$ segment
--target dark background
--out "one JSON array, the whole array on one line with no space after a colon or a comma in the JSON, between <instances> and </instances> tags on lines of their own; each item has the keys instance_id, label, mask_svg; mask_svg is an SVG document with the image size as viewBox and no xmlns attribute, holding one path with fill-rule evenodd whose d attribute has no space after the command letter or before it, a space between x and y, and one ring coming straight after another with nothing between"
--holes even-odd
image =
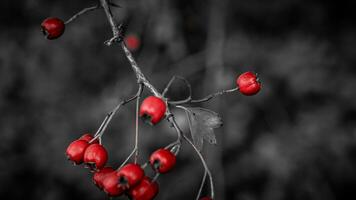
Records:
<instances>
[{"instance_id":1,"label":"dark background","mask_svg":"<svg viewBox=\"0 0 356 200\"><path fill-rule=\"evenodd\" d=\"M173 75L185 76L193 86L193 97L198 98L219 90L233 88L237 75L245 71L257 71L263 83L263 90L258 95L251 97L243 96L236 92L200 105L220 113L224 120L224 126L216 130L218 146L205 145L204 152L214 176L218 200L232 199L237 200L314 200L355 199L356 168L356 72L355 3L343 1L309 0L270 0L266 1L214 0L205 1L201 0L114 0L123 7L114 11L116 18L129 24L127 32L139 35L142 41L141 48L134 54L147 77L161 90ZM40 22L49 15L67 19L82 8L95 5L96 0L50 0L29 0L25 1L1 0L0 21L0 199L44 199L48 200L79 199L108 199L91 182L91 173L81 167L73 167L65 158L64 153L68 144L85 132L95 132L105 115L119 100L132 95L136 90L135 77L119 46L106 47L102 43L111 37L111 31L103 11L99 10L89 13L67 26L65 34L56 41L46 41L40 31ZM156 199L165 200L194 199L203 173L202 166L190 147L186 143L178 158L178 165L174 171L159 178L160 192ZM124 107L113 120L102 141L110 153L110 164L117 168L133 147L134 121L134 103ZM144 162L152 151L169 143L175 139L175 132L164 122L155 127L150 127L141 123L140 161ZM184 86L177 84L169 94L171 98L180 99L186 95ZM174 110L187 135L187 127L182 111Z\"/></svg>"}]
</instances>

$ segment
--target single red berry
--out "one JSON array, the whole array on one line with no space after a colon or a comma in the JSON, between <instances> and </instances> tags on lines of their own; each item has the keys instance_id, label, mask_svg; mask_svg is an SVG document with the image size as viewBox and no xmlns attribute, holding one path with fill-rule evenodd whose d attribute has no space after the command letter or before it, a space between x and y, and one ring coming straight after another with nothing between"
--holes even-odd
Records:
<instances>
[{"instance_id":1,"label":"single red berry","mask_svg":"<svg viewBox=\"0 0 356 200\"><path fill-rule=\"evenodd\" d=\"M163 174L168 172L175 166L176 162L176 156L170 151L166 149L159 149L150 155L150 163L152 167L155 171Z\"/></svg>"},{"instance_id":2,"label":"single red berry","mask_svg":"<svg viewBox=\"0 0 356 200\"><path fill-rule=\"evenodd\" d=\"M67 147L66 151L66 155L68 159L72 161L76 164L81 164L83 161L85 151L89 145L87 141L83 140L75 140Z\"/></svg>"},{"instance_id":3,"label":"single red berry","mask_svg":"<svg viewBox=\"0 0 356 200\"><path fill-rule=\"evenodd\" d=\"M102 145L98 144L90 144L87 148L84 153L84 162L91 170L95 170L100 169L104 167L108 159L108 155L106 150Z\"/></svg>"},{"instance_id":4,"label":"single red berry","mask_svg":"<svg viewBox=\"0 0 356 200\"><path fill-rule=\"evenodd\" d=\"M200 198L200 200L212 200L212 198L208 197L204 197Z\"/></svg>"},{"instance_id":5,"label":"single red berry","mask_svg":"<svg viewBox=\"0 0 356 200\"><path fill-rule=\"evenodd\" d=\"M135 186L136 185L141 181L144 176L144 171L141 167L141 166L137 164L129 163L121 168L117 173L117 174L119 178L119 185L126 189L128 189Z\"/></svg>"},{"instance_id":6,"label":"single red berry","mask_svg":"<svg viewBox=\"0 0 356 200\"><path fill-rule=\"evenodd\" d=\"M78 139L83 140L84 140L88 142L89 143L94 137L89 133L87 133L83 135ZM93 143L99 143L99 142L97 139L92 142Z\"/></svg>"},{"instance_id":7,"label":"single red berry","mask_svg":"<svg viewBox=\"0 0 356 200\"><path fill-rule=\"evenodd\" d=\"M252 72L246 72L242 74L237 78L236 83L238 87L240 92L245 95L250 96L255 94L259 92L261 88L261 83L260 83L256 74Z\"/></svg>"},{"instance_id":8,"label":"single red berry","mask_svg":"<svg viewBox=\"0 0 356 200\"><path fill-rule=\"evenodd\" d=\"M157 195L159 191L159 187L157 183L158 182L152 182L150 178L146 177L144 177L142 181L136 186L134 188L130 189L128 193L131 199L134 200L152 200Z\"/></svg>"},{"instance_id":9,"label":"single red berry","mask_svg":"<svg viewBox=\"0 0 356 200\"><path fill-rule=\"evenodd\" d=\"M103 178L102 182L102 186L105 193L107 193L108 196L112 197L119 196L124 193L124 189L118 185L119 179L119 178L116 171L115 171L108 174Z\"/></svg>"},{"instance_id":10,"label":"single red berry","mask_svg":"<svg viewBox=\"0 0 356 200\"><path fill-rule=\"evenodd\" d=\"M65 25L63 21L61 19L53 17L52 17L45 19L41 24L42 31L44 35L45 35L47 39L51 40L55 39L59 37L64 33L65 29Z\"/></svg>"},{"instance_id":11,"label":"single red berry","mask_svg":"<svg viewBox=\"0 0 356 200\"><path fill-rule=\"evenodd\" d=\"M161 98L153 96L149 96L143 101L140 107L140 115L144 120L144 121L154 125L161 121L165 115L166 109L166 104Z\"/></svg>"},{"instance_id":12,"label":"single red berry","mask_svg":"<svg viewBox=\"0 0 356 200\"><path fill-rule=\"evenodd\" d=\"M133 34L128 34L130 35L127 35L124 39L125 44L127 45L128 49L132 51L136 51L140 46L140 39L137 35Z\"/></svg>"},{"instance_id":13,"label":"single red berry","mask_svg":"<svg viewBox=\"0 0 356 200\"><path fill-rule=\"evenodd\" d=\"M98 188L102 189L103 187L103 181L106 176L111 173L115 171L112 167L103 167L105 168L98 170L100 171L95 172L92 179L95 185L97 185Z\"/></svg>"}]
</instances>

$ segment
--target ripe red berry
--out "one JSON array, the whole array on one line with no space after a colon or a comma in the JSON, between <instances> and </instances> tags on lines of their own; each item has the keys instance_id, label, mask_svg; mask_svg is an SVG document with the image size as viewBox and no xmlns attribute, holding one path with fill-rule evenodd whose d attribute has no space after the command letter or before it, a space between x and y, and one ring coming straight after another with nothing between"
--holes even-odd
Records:
<instances>
[{"instance_id":1,"label":"ripe red berry","mask_svg":"<svg viewBox=\"0 0 356 200\"><path fill-rule=\"evenodd\" d=\"M102 184L104 192L108 194L107 195L111 197L118 196L119 196L124 193L124 189L118 185L119 179L119 178L116 171L114 171L105 176L103 180L102 179Z\"/></svg>"},{"instance_id":2,"label":"ripe red berry","mask_svg":"<svg viewBox=\"0 0 356 200\"><path fill-rule=\"evenodd\" d=\"M261 84L258 80L258 78L255 73L251 72L246 72L242 74L237 78L236 83L238 87L240 92L245 95L250 96L255 94L259 92L261 88Z\"/></svg>"},{"instance_id":3,"label":"ripe red berry","mask_svg":"<svg viewBox=\"0 0 356 200\"><path fill-rule=\"evenodd\" d=\"M132 51L136 51L140 46L140 39L137 35L133 34L129 34L131 35L127 35L124 39L126 46L127 44L128 49Z\"/></svg>"},{"instance_id":4,"label":"ripe red berry","mask_svg":"<svg viewBox=\"0 0 356 200\"><path fill-rule=\"evenodd\" d=\"M84 159L83 157L84 162L91 170L95 170L100 169L104 167L108 159L108 155L106 150L102 145L98 144L90 144L87 148L84 153Z\"/></svg>"},{"instance_id":5,"label":"ripe red berry","mask_svg":"<svg viewBox=\"0 0 356 200\"><path fill-rule=\"evenodd\" d=\"M78 139L83 140L84 140L88 142L88 143L94 138L91 134L87 133L83 135ZM99 143L99 142L97 139L92 142L93 143Z\"/></svg>"},{"instance_id":6,"label":"ripe red berry","mask_svg":"<svg viewBox=\"0 0 356 200\"><path fill-rule=\"evenodd\" d=\"M65 25L63 21L61 19L53 17L52 17L45 19L41 24L42 31L44 35L45 35L47 39L51 40L55 39L59 37L64 33L65 29Z\"/></svg>"},{"instance_id":7,"label":"ripe red berry","mask_svg":"<svg viewBox=\"0 0 356 200\"><path fill-rule=\"evenodd\" d=\"M89 145L87 141L83 140L75 140L67 147L66 151L66 155L68 159L72 161L76 164L81 164L83 161L85 151Z\"/></svg>"},{"instance_id":8,"label":"ripe red berry","mask_svg":"<svg viewBox=\"0 0 356 200\"><path fill-rule=\"evenodd\" d=\"M103 187L103 181L106 176L111 173L115 171L112 167L104 167L104 168L94 173L93 178L94 179L92 179L94 183L98 188L102 189Z\"/></svg>"},{"instance_id":9,"label":"ripe red berry","mask_svg":"<svg viewBox=\"0 0 356 200\"><path fill-rule=\"evenodd\" d=\"M208 197L204 197L200 198L200 200L212 200L212 198Z\"/></svg>"},{"instance_id":10,"label":"ripe red berry","mask_svg":"<svg viewBox=\"0 0 356 200\"><path fill-rule=\"evenodd\" d=\"M176 156L170 151L166 149L159 149L150 155L150 163L152 167L155 171L164 174L162 173L166 173L169 171L175 166L176 162Z\"/></svg>"},{"instance_id":11,"label":"ripe red berry","mask_svg":"<svg viewBox=\"0 0 356 200\"><path fill-rule=\"evenodd\" d=\"M141 181L144 176L144 171L141 167L141 166L137 164L129 163L121 168L117 173L117 174L119 178L119 185L126 189L128 189L135 186L136 185Z\"/></svg>"},{"instance_id":12,"label":"ripe red berry","mask_svg":"<svg viewBox=\"0 0 356 200\"><path fill-rule=\"evenodd\" d=\"M152 182L150 178L146 177L144 177L142 181L136 186L134 188L130 189L128 193L131 199L134 200L152 200L158 194L159 188L157 182Z\"/></svg>"},{"instance_id":13,"label":"ripe red berry","mask_svg":"<svg viewBox=\"0 0 356 200\"><path fill-rule=\"evenodd\" d=\"M161 98L153 96L149 96L143 101L140 107L140 115L144 120L144 121L152 124L153 125L154 125L161 121L165 115L166 109L166 104Z\"/></svg>"}]
</instances>

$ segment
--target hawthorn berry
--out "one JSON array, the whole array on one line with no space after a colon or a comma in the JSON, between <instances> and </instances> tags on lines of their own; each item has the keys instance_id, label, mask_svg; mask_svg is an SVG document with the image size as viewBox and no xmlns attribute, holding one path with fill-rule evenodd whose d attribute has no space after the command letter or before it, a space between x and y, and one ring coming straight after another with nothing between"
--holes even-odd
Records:
<instances>
[{"instance_id":1,"label":"hawthorn berry","mask_svg":"<svg viewBox=\"0 0 356 200\"><path fill-rule=\"evenodd\" d=\"M85 151L89 145L87 141L78 139L80 140L78 140L73 141L67 148L66 151L66 155L68 159L74 162L74 164L81 164L83 161Z\"/></svg>"},{"instance_id":2,"label":"hawthorn berry","mask_svg":"<svg viewBox=\"0 0 356 200\"><path fill-rule=\"evenodd\" d=\"M84 153L84 157L83 160L87 167L88 166L91 170L95 170L95 171L104 167L108 159L108 155L106 149L100 144L90 144L86 149Z\"/></svg>"},{"instance_id":3,"label":"hawthorn berry","mask_svg":"<svg viewBox=\"0 0 356 200\"><path fill-rule=\"evenodd\" d=\"M144 171L139 164L129 163L121 168L117 173L118 178L119 176L118 184L124 188L127 189L129 189L133 187L139 183L142 179L144 176Z\"/></svg>"},{"instance_id":4,"label":"hawthorn berry","mask_svg":"<svg viewBox=\"0 0 356 200\"><path fill-rule=\"evenodd\" d=\"M157 183L158 182L152 182L150 178L146 176L142 180L138 185L129 190L128 194L131 199L134 200L152 200L157 195L159 191L159 187Z\"/></svg>"},{"instance_id":5,"label":"hawthorn berry","mask_svg":"<svg viewBox=\"0 0 356 200\"><path fill-rule=\"evenodd\" d=\"M108 196L112 197L119 196L124 193L125 190L119 185L118 186L119 178L116 171L115 171L108 174L103 178L102 182L102 186L105 193L107 193Z\"/></svg>"},{"instance_id":6,"label":"hawthorn berry","mask_svg":"<svg viewBox=\"0 0 356 200\"><path fill-rule=\"evenodd\" d=\"M125 44L126 44L128 48L128 49L132 51L136 51L140 46L140 40L138 36L134 34L131 34L127 35L124 39Z\"/></svg>"},{"instance_id":7,"label":"hawthorn berry","mask_svg":"<svg viewBox=\"0 0 356 200\"><path fill-rule=\"evenodd\" d=\"M152 167L155 171L163 174L168 172L175 166L176 162L176 157L170 150L164 149L159 149L150 155L150 163Z\"/></svg>"},{"instance_id":8,"label":"hawthorn berry","mask_svg":"<svg viewBox=\"0 0 356 200\"><path fill-rule=\"evenodd\" d=\"M92 177L93 182L98 188L102 189L103 187L103 181L106 176L111 173L115 171L112 167L105 167L101 169L94 173L93 178Z\"/></svg>"},{"instance_id":9,"label":"hawthorn berry","mask_svg":"<svg viewBox=\"0 0 356 200\"><path fill-rule=\"evenodd\" d=\"M242 74L237 78L236 83L238 87L240 92L245 95L248 96L254 95L259 92L261 88L261 84L258 80L258 78L256 74L252 72L246 72Z\"/></svg>"},{"instance_id":10,"label":"hawthorn berry","mask_svg":"<svg viewBox=\"0 0 356 200\"><path fill-rule=\"evenodd\" d=\"M166 109L166 103L161 98L154 96L150 96L143 100L143 101L140 107L140 115L144 120L144 121L149 123L152 125L154 125L161 121L165 115Z\"/></svg>"},{"instance_id":11,"label":"hawthorn berry","mask_svg":"<svg viewBox=\"0 0 356 200\"><path fill-rule=\"evenodd\" d=\"M212 198L208 197L204 197L200 198L200 200L212 200Z\"/></svg>"},{"instance_id":12,"label":"hawthorn berry","mask_svg":"<svg viewBox=\"0 0 356 200\"><path fill-rule=\"evenodd\" d=\"M53 17L48 17L50 18L45 19L41 24L42 31L44 35L45 35L47 39L51 40L55 39L59 37L64 33L65 29L65 25L63 21L61 19Z\"/></svg>"},{"instance_id":13,"label":"hawthorn berry","mask_svg":"<svg viewBox=\"0 0 356 200\"><path fill-rule=\"evenodd\" d=\"M78 139L83 140L84 140L88 142L88 143L94 138L91 134L87 133L83 135ZM93 143L99 143L99 142L97 139L92 142Z\"/></svg>"}]
</instances>

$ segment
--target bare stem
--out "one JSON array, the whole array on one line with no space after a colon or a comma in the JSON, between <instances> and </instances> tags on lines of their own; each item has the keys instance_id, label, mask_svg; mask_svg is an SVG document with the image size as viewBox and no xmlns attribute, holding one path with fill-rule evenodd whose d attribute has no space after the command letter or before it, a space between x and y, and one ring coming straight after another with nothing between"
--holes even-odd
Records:
<instances>
[{"instance_id":1,"label":"bare stem","mask_svg":"<svg viewBox=\"0 0 356 200\"><path fill-rule=\"evenodd\" d=\"M135 165L137 162L139 153L138 149L138 145L139 139L138 141L139 135L139 127L138 122L139 124L138 120L139 116L139 107L140 99L140 95L139 95L136 100L136 110L135 127L136 127L135 134L135 149L136 149L134 161Z\"/></svg>"},{"instance_id":2,"label":"bare stem","mask_svg":"<svg viewBox=\"0 0 356 200\"><path fill-rule=\"evenodd\" d=\"M109 46L113 44L115 42L119 41L120 37L120 32L118 26L113 17L108 0L100 0L101 6L102 6L104 10L110 25L112 29L113 35L113 37L105 42L105 44Z\"/></svg>"},{"instance_id":3,"label":"bare stem","mask_svg":"<svg viewBox=\"0 0 356 200\"><path fill-rule=\"evenodd\" d=\"M169 101L168 103L173 105L177 105L191 103L199 103L206 102L218 96L224 95L225 94L234 92L240 89L237 87L232 89L227 90L223 90L209 95L201 99L193 100L194 99L187 101L188 100L178 101Z\"/></svg>"},{"instance_id":4,"label":"bare stem","mask_svg":"<svg viewBox=\"0 0 356 200\"><path fill-rule=\"evenodd\" d=\"M142 94L143 90L143 85L141 84L139 84L139 88L136 94L132 97L128 99L121 101L112 111L108 113L100 126L98 130L94 136L94 138L89 142L93 142L96 139L101 137L106 129L108 125L112 119L112 118L120 108L121 106L126 104L134 100L140 96Z\"/></svg>"},{"instance_id":5,"label":"bare stem","mask_svg":"<svg viewBox=\"0 0 356 200\"><path fill-rule=\"evenodd\" d=\"M200 187L197 195L196 200L199 200L200 197L204 186L206 180L207 172L208 171L204 170L204 173Z\"/></svg>"},{"instance_id":6,"label":"bare stem","mask_svg":"<svg viewBox=\"0 0 356 200\"><path fill-rule=\"evenodd\" d=\"M211 194L211 198L214 199L214 188L213 179L210 171L204 158L199 150L197 149L193 143L187 136L183 134L183 138L191 145L196 152L200 159L205 169L205 170L209 177L210 185Z\"/></svg>"},{"instance_id":7,"label":"bare stem","mask_svg":"<svg viewBox=\"0 0 356 200\"><path fill-rule=\"evenodd\" d=\"M124 51L126 56L130 63L132 68L136 75L137 79L145 85L155 96L162 97L162 96L157 90L148 80L142 72L137 63L132 55L133 54L129 51L124 42L121 43L122 48Z\"/></svg>"},{"instance_id":8,"label":"bare stem","mask_svg":"<svg viewBox=\"0 0 356 200\"><path fill-rule=\"evenodd\" d=\"M92 11L100 8L100 5L95 5L97 6L93 6L91 7L85 8L74 15L69 19L64 23L67 24L68 24L76 19L82 15L90 11Z\"/></svg>"},{"instance_id":9,"label":"bare stem","mask_svg":"<svg viewBox=\"0 0 356 200\"><path fill-rule=\"evenodd\" d=\"M192 91L190 83L183 77L179 76L177 76L176 75L172 77L171 80L170 80L165 88L162 93L162 97L163 95L164 97L169 90L174 81L178 79L178 80L182 80L186 85L188 89L189 93L189 96L184 100L181 101L190 101L191 99Z\"/></svg>"}]
</instances>

